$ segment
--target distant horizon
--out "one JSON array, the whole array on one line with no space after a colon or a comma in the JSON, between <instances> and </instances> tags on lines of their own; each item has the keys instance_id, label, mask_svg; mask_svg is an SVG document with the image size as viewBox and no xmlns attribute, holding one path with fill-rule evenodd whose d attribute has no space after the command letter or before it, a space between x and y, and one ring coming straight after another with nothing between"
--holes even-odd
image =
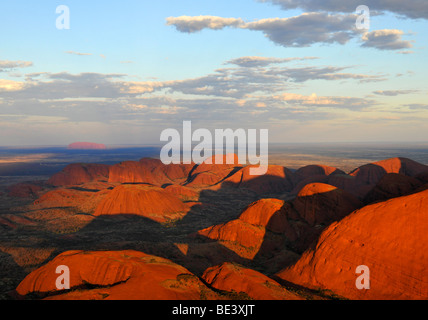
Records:
<instances>
[{"instance_id":1,"label":"distant horizon","mask_svg":"<svg viewBox=\"0 0 428 320\"><path fill-rule=\"evenodd\" d=\"M414 145L426 146L428 149L428 140L423 140L419 141L347 141L311 142L269 142L269 146L287 146L310 145L328 145L335 146L358 145L362 146L379 145L395 145L404 147L407 146L416 146ZM84 142L100 144L104 144L107 149L111 149L115 147L119 148L128 147L135 147L148 148L152 147L161 148L165 144L160 142L155 143L135 144L122 144L114 143L110 144L101 142L83 141L78 142ZM0 148L46 148L67 148L71 144L76 142L72 142L68 144L36 145L0 145ZM89 149L87 150L97 151L96 149ZM86 150L84 149L74 149L77 150ZM192 144L197 146L197 143ZM102 149L98 151L103 151Z\"/></svg>"}]
</instances>

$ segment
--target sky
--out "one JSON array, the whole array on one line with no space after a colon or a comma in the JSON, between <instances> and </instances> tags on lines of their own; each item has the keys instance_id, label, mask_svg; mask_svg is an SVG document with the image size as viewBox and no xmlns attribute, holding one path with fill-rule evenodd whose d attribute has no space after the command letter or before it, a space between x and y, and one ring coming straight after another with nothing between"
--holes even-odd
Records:
<instances>
[{"instance_id":1,"label":"sky","mask_svg":"<svg viewBox=\"0 0 428 320\"><path fill-rule=\"evenodd\" d=\"M180 129L184 121L192 121L193 129L269 129L269 141L275 143L386 142L419 142L427 140L428 132L428 59L428 1L424 0L332 0L328 1L268 0L163 0L83 1L79 0L45 1L0 1L0 146L63 145L78 141L98 142L110 145L125 144L159 144L161 131L170 128ZM356 22L361 13L355 10L365 4L370 10L370 29L357 29ZM57 29L57 20L62 23L63 12L55 12L62 4L69 8L70 29Z\"/></svg>"}]
</instances>

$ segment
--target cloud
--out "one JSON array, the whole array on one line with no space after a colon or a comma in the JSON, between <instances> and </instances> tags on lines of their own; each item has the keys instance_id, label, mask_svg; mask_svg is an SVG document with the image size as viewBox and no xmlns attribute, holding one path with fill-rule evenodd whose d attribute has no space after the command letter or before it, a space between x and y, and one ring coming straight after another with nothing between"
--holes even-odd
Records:
<instances>
[{"instance_id":1,"label":"cloud","mask_svg":"<svg viewBox=\"0 0 428 320\"><path fill-rule=\"evenodd\" d=\"M122 82L121 84L122 86L121 91L122 93L135 94L141 94L154 92L155 90L156 89L164 87L164 84L161 82L145 81L147 82Z\"/></svg>"},{"instance_id":2,"label":"cloud","mask_svg":"<svg viewBox=\"0 0 428 320\"><path fill-rule=\"evenodd\" d=\"M24 87L24 82L19 82L17 81L0 79L0 92L11 91L15 91L22 90Z\"/></svg>"},{"instance_id":3,"label":"cloud","mask_svg":"<svg viewBox=\"0 0 428 320\"><path fill-rule=\"evenodd\" d=\"M336 107L346 108L361 107L372 105L374 101L367 100L362 98L346 97L328 97L318 96L314 93L309 96L305 96L300 94L288 93L284 93L274 97L274 99L286 102L292 105L313 106Z\"/></svg>"},{"instance_id":4,"label":"cloud","mask_svg":"<svg viewBox=\"0 0 428 320\"><path fill-rule=\"evenodd\" d=\"M72 51L66 51L65 53L73 55L82 56L92 56L92 54L90 53L83 53Z\"/></svg>"},{"instance_id":5,"label":"cloud","mask_svg":"<svg viewBox=\"0 0 428 320\"><path fill-rule=\"evenodd\" d=\"M359 74L342 72L350 67L335 67L331 66L323 67L319 67L307 66L309 67L291 68L273 68L266 73L271 74L281 75L287 77L290 81L295 82L304 82L312 80L325 80L329 81L344 80L351 80L349 79L358 80L361 82L377 82L386 80L384 75L375 75Z\"/></svg>"},{"instance_id":6,"label":"cloud","mask_svg":"<svg viewBox=\"0 0 428 320\"><path fill-rule=\"evenodd\" d=\"M291 58L274 58L264 57L250 56L248 57L242 57L230 60L225 63L226 64L233 64L241 67L245 67L249 68L254 67L264 67L273 64L278 64L285 63L293 61L299 61L310 60L319 59L316 57L305 57L301 58L297 57Z\"/></svg>"},{"instance_id":7,"label":"cloud","mask_svg":"<svg viewBox=\"0 0 428 320\"><path fill-rule=\"evenodd\" d=\"M415 52L411 50L403 50L401 51L395 52L398 54L405 54L405 55L409 54L413 54Z\"/></svg>"},{"instance_id":8,"label":"cloud","mask_svg":"<svg viewBox=\"0 0 428 320\"><path fill-rule=\"evenodd\" d=\"M287 47L306 47L317 43L328 44L336 43L345 44L359 33L355 26L356 16L352 14L348 15L341 15L339 14L333 15L326 13L314 13L312 12L289 18L276 18L264 19L252 22L246 23L242 28L264 32L265 36L275 43Z\"/></svg>"},{"instance_id":9,"label":"cloud","mask_svg":"<svg viewBox=\"0 0 428 320\"><path fill-rule=\"evenodd\" d=\"M192 33L207 29L219 30L227 26L231 27L263 32L267 38L279 45L286 47L306 47L316 43L329 44L335 43L344 44L361 32L355 28L356 15L352 14L343 15L339 14L332 15L327 13L321 13L314 12L310 13L304 13L298 16L287 18L272 18L246 22L239 18L225 18L210 16L197 16L195 17L185 16L174 18L173 17L167 18L167 24L175 26L178 31L188 33Z\"/></svg>"},{"instance_id":10,"label":"cloud","mask_svg":"<svg viewBox=\"0 0 428 320\"><path fill-rule=\"evenodd\" d=\"M419 92L418 90L389 90L385 91L378 91L372 92L377 95L390 96L395 96L402 95L411 94Z\"/></svg>"},{"instance_id":11,"label":"cloud","mask_svg":"<svg viewBox=\"0 0 428 320\"><path fill-rule=\"evenodd\" d=\"M295 9L299 8L308 11L316 11L339 12L346 13L355 12L357 7L363 4L368 6L370 10L382 12L391 12L407 18L416 19L421 18L428 19L428 1L424 0L409 0L405 1L399 0L366 0L363 2L360 0L330 0L326 1L314 0L259 0L259 2L269 2L281 6L284 10Z\"/></svg>"},{"instance_id":12,"label":"cloud","mask_svg":"<svg viewBox=\"0 0 428 320\"><path fill-rule=\"evenodd\" d=\"M412 41L401 40L404 33L403 31L395 29L384 29L382 30L378 30L366 33L362 37L363 42L362 47L367 47L374 48L382 50L396 50L405 49L413 47Z\"/></svg>"},{"instance_id":13,"label":"cloud","mask_svg":"<svg viewBox=\"0 0 428 320\"><path fill-rule=\"evenodd\" d=\"M236 18L225 18L214 16L181 16L179 17L171 17L167 18L167 25L171 25L175 26L178 31L186 33L193 33L198 32L204 29L209 29L218 30L222 29L226 27L238 27L244 23L242 19Z\"/></svg>"},{"instance_id":14,"label":"cloud","mask_svg":"<svg viewBox=\"0 0 428 320\"><path fill-rule=\"evenodd\" d=\"M19 90L15 90L11 92L4 93L3 97L9 99L27 100L38 99L55 99L99 97L108 98L115 98L121 96L122 83L124 75L118 74L108 74L88 73L72 74L65 72L59 73L38 73L27 76L25 85L21 86Z\"/></svg>"},{"instance_id":15,"label":"cloud","mask_svg":"<svg viewBox=\"0 0 428 320\"><path fill-rule=\"evenodd\" d=\"M423 110L428 109L428 104L418 104L414 103L416 104L408 104L404 106L410 107L409 108L414 110L414 109L418 110L419 109Z\"/></svg>"},{"instance_id":16,"label":"cloud","mask_svg":"<svg viewBox=\"0 0 428 320\"><path fill-rule=\"evenodd\" d=\"M0 72L10 71L15 69L22 68L26 68L31 67L33 66L33 62L25 61L14 61L4 60L0 60Z\"/></svg>"}]
</instances>

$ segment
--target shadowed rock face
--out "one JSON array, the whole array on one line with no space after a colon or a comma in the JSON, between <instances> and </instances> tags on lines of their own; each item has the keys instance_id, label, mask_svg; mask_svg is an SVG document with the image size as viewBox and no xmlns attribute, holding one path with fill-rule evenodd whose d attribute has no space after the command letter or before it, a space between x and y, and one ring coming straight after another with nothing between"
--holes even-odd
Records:
<instances>
[{"instance_id":1,"label":"shadowed rock face","mask_svg":"<svg viewBox=\"0 0 428 320\"><path fill-rule=\"evenodd\" d=\"M295 209L303 219L307 221L309 225L314 226L318 224L327 224L341 219L363 205L357 198L350 194L333 186L319 183L312 183L314 184L309 184L302 189L293 203Z\"/></svg>"},{"instance_id":2,"label":"shadowed rock face","mask_svg":"<svg viewBox=\"0 0 428 320\"><path fill-rule=\"evenodd\" d=\"M277 199L262 199L252 204L240 215L239 219L233 220L224 224L218 225L199 231L198 235L214 240L220 241L239 254L243 254L241 248L247 248L246 258L254 258L254 253L263 254L281 248L285 248L285 244L298 251L307 248L320 232L324 226L341 219L362 206L361 202L352 195L329 185L315 183L308 185L301 191L296 199L288 203Z\"/></svg>"},{"instance_id":3,"label":"shadowed rock face","mask_svg":"<svg viewBox=\"0 0 428 320\"><path fill-rule=\"evenodd\" d=\"M329 289L342 296L352 299L428 299L428 277L425 269L428 258L426 249L428 224L428 190L423 192L371 205L356 211L341 221L332 225L322 233L316 245L305 253L295 265L284 270L277 274L281 279L307 287L315 289ZM356 268L361 265L365 265L370 268L371 280L371 290L358 290L355 285L356 278Z\"/></svg>"},{"instance_id":4,"label":"shadowed rock face","mask_svg":"<svg viewBox=\"0 0 428 320\"><path fill-rule=\"evenodd\" d=\"M319 165L311 165L298 169L295 174L295 179L296 183L292 193L297 195L306 185L313 183L329 183L329 179L335 176L340 175L345 175L344 172L334 167Z\"/></svg>"},{"instance_id":5,"label":"shadowed rock face","mask_svg":"<svg viewBox=\"0 0 428 320\"><path fill-rule=\"evenodd\" d=\"M233 220L224 224L218 225L199 231L196 235L223 242L232 250L247 258L253 258L260 250L268 230L281 231L288 236L292 238L296 236L294 231L288 223L287 218L287 212L283 210L284 201L275 199L263 199L252 204L242 213L239 219ZM242 250L243 247L247 250Z\"/></svg>"},{"instance_id":6,"label":"shadowed rock face","mask_svg":"<svg viewBox=\"0 0 428 320\"><path fill-rule=\"evenodd\" d=\"M230 292L236 292L237 294L244 295L252 299L259 300L302 300L302 298L280 286L277 282L258 272L232 263L225 263L219 266L215 266L208 269L203 274L202 279L212 287L218 290Z\"/></svg>"},{"instance_id":7,"label":"shadowed rock face","mask_svg":"<svg viewBox=\"0 0 428 320\"><path fill-rule=\"evenodd\" d=\"M296 175L297 175L301 178L300 179L310 178L314 176L322 175L329 176L333 174L345 174L343 171L333 167L321 165L311 165L304 167L297 170Z\"/></svg>"},{"instance_id":8,"label":"shadowed rock face","mask_svg":"<svg viewBox=\"0 0 428 320\"><path fill-rule=\"evenodd\" d=\"M256 168L256 166L248 166L237 172L225 180L222 184L223 187L234 187L247 189L260 194L267 194L287 192L291 191L294 185L294 175L289 169L279 166L270 165L265 175L259 176L251 175L250 172L251 168Z\"/></svg>"},{"instance_id":9,"label":"shadowed rock face","mask_svg":"<svg viewBox=\"0 0 428 320\"><path fill-rule=\"evenodd\" d=\"M110 215L133 215L142 216L161 223L182 218L191 208L174 195L160 188L147 185L122 185L117 187L100 203L95 211L95 216Z\"/></svg>"},{"instance_id":10,"label":"shadowed rock face","mask_svg":"<svg viewBox=\"0 0 428 320\"><path fill-rule=\"evenodd\" d=\"M17 293L24 296L33 293L42 295L56 294L48 299L72 300L194 300L219 298L218 296L208 288L195 276L186 269L165 259L134 251L86 252L79 251L68 251L56 257L53 261L29 274L17 288ZM56 285L56 280L59 275L55 273L58 266L67 266L70 271L70 289L81 289L77 291L65 292L58 292Z\"/></svg>"},{"instance_id":11,"label":"shadowed rock face","mask_svg":"<svg viewBox=\"0 0 428 320\"><path fill-rule=\"evenodd\" d=\"M415 178L402 175L402 174L391 173L384 176L379 182L366 196L364 200L365 203L371 203L381 201L383 201L394 198L411 194L416 190L424 184L421 181Z\"/></svg>"}]
</instances>

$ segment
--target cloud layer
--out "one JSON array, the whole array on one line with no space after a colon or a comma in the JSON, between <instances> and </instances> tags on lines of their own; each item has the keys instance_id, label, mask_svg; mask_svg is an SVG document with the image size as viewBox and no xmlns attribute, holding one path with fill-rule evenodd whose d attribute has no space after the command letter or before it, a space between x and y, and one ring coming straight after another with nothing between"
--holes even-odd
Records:
<instances>
[{"instance_id":1,"label":"cloud layer","mask_svg":"<svg viewBox=\"0 0 428 320\"><path fill-rule=\"evenodd\" d=\"M315 11L338 12L346 13L355 12L357 7L363 4L367 6L372 10L375 10L381 12L391 12L407 18L416 19L420 18L424 19L428 19L428 1L424 0L409 0L405 1L399 0L367 0L363 2L360 0L330 0L326 1L314 0L259 0L259 2L269 2L280 6L286 10L299 8L308 11Z\"/></svg>"},{"instance_id":2,"label":"cloud layer","mask_svg":"<svg viewBox=\"0 0 428 320\"><path fill-rule=\"evenodd\" d=\"M360 39L362 42L362 47L383 50L399 50L411 48L413 47L412 41L402 39L404 32L400 30L392 29L377 30L364 33L363 31L356 28L356 23L357 15L353 14L332 14L324 12L312 12L308 13L304 13L298 16L287 18L275 18L263 19L250 22L245 22L240 18L226 18L211 16L197 16L193 17L189 16L173 17L167 18L167 24L175 27L178 31L186 33L192 33L199 32L205 29L220 30L226 27L230 27L262 32L266 37L276 44L286 47L307 47L316 44L338 44L343 45L354 39ZM259 61L256 63L264 63Z\"/></svg>"}]
</instances>

